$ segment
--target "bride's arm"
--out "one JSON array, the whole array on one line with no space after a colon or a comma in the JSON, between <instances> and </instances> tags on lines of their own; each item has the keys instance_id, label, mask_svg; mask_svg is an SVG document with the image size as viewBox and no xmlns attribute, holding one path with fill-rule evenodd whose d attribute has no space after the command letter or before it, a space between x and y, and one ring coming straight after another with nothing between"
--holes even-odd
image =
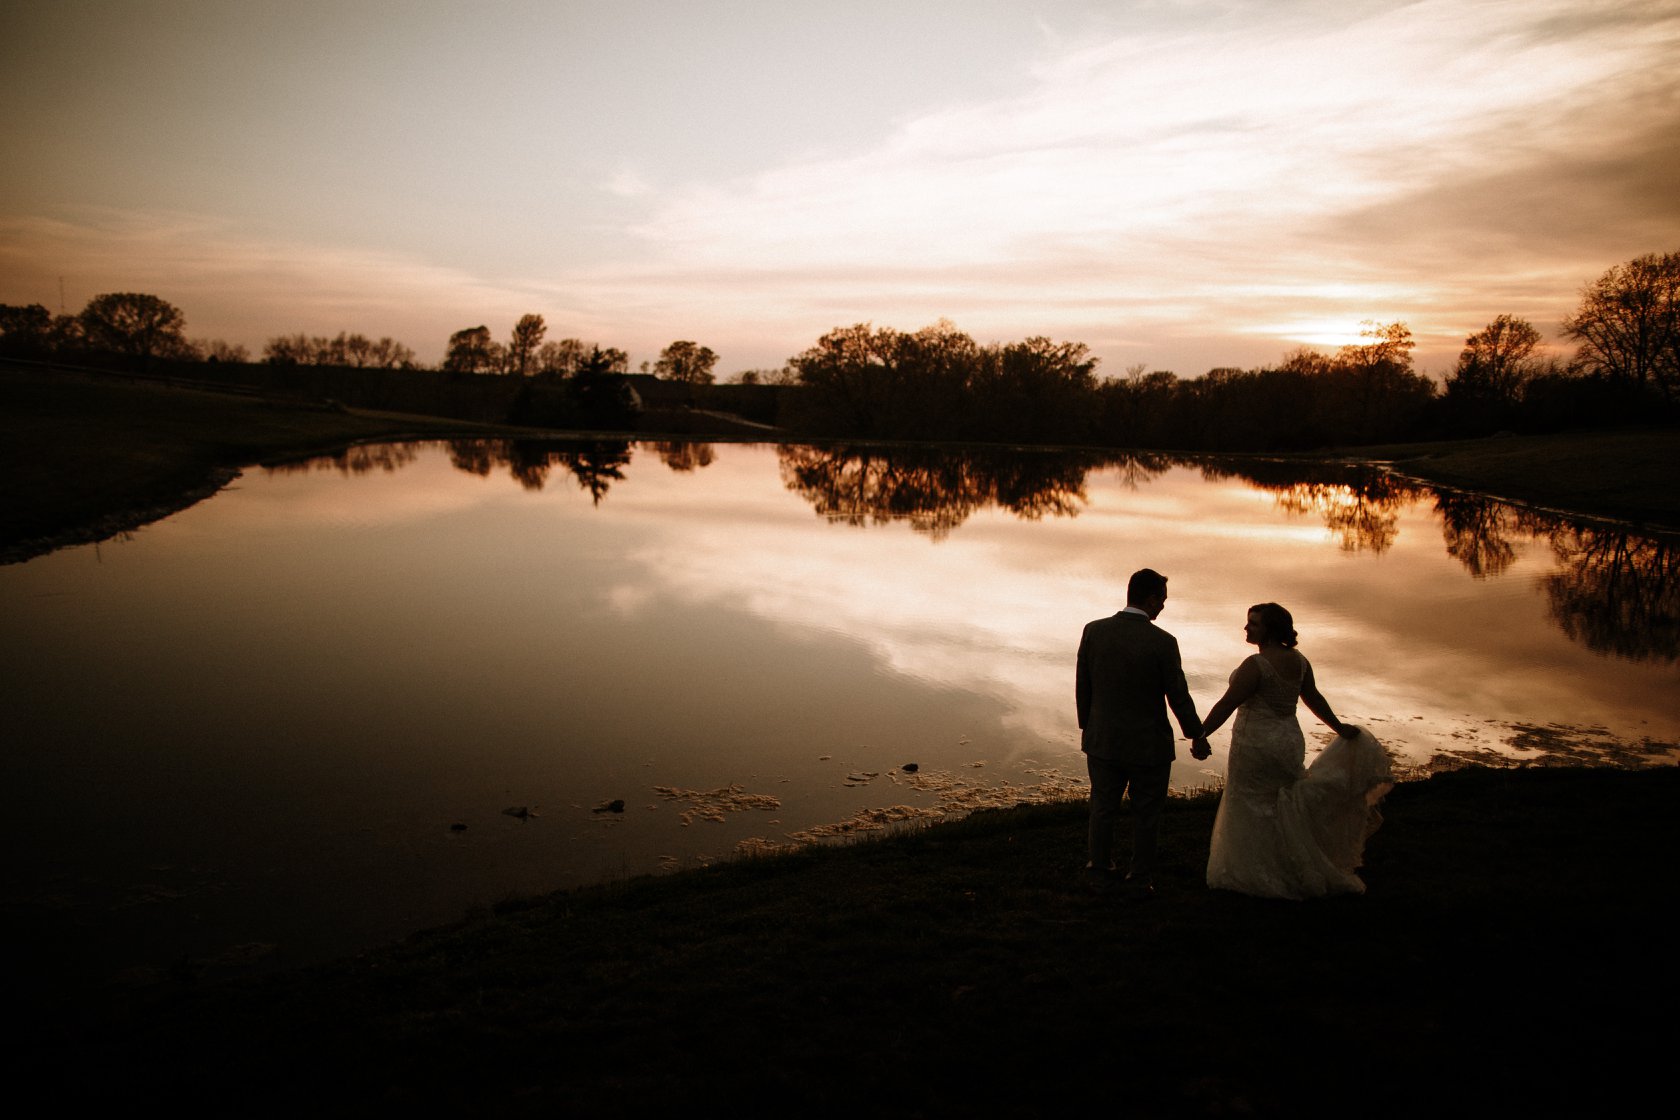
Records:
<instances>
[{"instance_id":1,"label":"bride's arm","mask_svg":"<svg viewBox=\"0 0 1680 1120\"><path fill-rule=\"evenodd\" d=\"M1233 674L1227 692L1212 707L1203 722L1203 738L1209 736L1221 726L1241 704L1258 690L1262 679L1259 668L1251 658L1244 661Z\"/></svg>"},{"instance_id":2,"label":"bride's arm","mask_svg":"<svg viewBox=\"0 0 1680 1120\"><path fill-rule=\"evenodd\" d=\"M1303 678L1301 690L1301 701L1311 712L1340 736L1352 738L1358 734L1357 727L1340 722L1316 686L1311 667L1303 658Z\"/></svg>"}]
</instances>

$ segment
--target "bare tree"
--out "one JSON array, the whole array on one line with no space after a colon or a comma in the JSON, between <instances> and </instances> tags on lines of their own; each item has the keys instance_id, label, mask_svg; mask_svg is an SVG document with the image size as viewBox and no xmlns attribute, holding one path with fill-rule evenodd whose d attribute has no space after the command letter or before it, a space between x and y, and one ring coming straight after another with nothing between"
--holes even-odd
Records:
<instances>
[{"instance_id":1,"label":"bare tree","mask_svg":"<svg viewBox=\"0 0 1680 1120\"><path fill-rule=\"evenodd\" d=\"M1563 324L1564 335L1580 342L1577 360L1584 369L1642 387L1653 386L1670 399L1680 378L1680 251L1660 255L1649 254L1609 269L1595 282L1583 290L1581 308Z\"/></svg>"},{"instance_id":2,"label":"bare tree","mask_svg":"<svg viewBox=\"0 0 1680 1120\"><path fill-rule=\"evenodd\" d=\"M370 346L370 363L379 368L411 368L414 364L415 354L413 350L386 335Z\"/></svg>"},{"instance_id":3,"label":"bare tree","mask_svg":"<svg viewBox=\"0 0 1680 1120\"><path fill-rule=\"evenodd\" d=\"M1467 405L1473 402L1498 408L1514 405L1525 383L1531 378L1537 367L1535 353L1541 342L1541 334L1526 320L1502 313L1480 331L1467 337L1456 368L1445 383L1449 399Z\"/></svg>"},{"instance_id":4,"label":"bare tree","mask_svg":"<svg viewBox=\"0 0 1680 1120\"><path fill-rule=\"evenodd\" d=\"M537 369L540 374L565 377L575 374L592 349L592 345L572 337L557 341L543 343L536 352Z\"/></svg>"},{"instance_id":5,"label":"bare tree","mask_svg":"<svg viewBox=\"0 0 1680 1120\"><path fill-rule=\"evenodd\" d=\"M246 363L250 361L250 353L244 345L230 343L220 338L194 340L191 344L195 352L199 354L203 360L221 363Z\"/></svg>"}]
</instances>

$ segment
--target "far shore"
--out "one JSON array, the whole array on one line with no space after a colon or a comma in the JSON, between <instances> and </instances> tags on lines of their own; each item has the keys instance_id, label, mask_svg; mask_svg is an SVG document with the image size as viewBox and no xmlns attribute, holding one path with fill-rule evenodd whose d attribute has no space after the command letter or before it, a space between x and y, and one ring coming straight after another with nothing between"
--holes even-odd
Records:
<instances>
[{"instance_id":1,"label":"far shore","mask_svg":"<svg viewBox=\"0 0 1680 1120\"><path fill-rule=\"evenodd\" d=\"M0 485L9 497L0 521L0 563L20 560L69 544L95 542L139 527L214 493L242 468L332 452L365 442L480 437L659 439L660 433L565 433L219 393L71 373L0 366ZM1498 437L1433 443L1333 449L1271 458L1382 462L1402 474L1434 484L1475 491L1564 513L1626 522L1655 531L1680 531L1680 488L1673 484L1673 463L1680 462L1680 431L1670 429ZM716 436L693 429L673 439L743 439L739 425L725 425ZM690 430L705 418L685 417Z\"/></svg>"}]
</instances>

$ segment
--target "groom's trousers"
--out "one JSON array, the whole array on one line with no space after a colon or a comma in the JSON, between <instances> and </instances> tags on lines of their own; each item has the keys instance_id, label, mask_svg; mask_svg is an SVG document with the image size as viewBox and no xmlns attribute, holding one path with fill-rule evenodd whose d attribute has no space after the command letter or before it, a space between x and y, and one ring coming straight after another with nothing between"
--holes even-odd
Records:
<instances>
[{"instance_id":1,"label":"groom's trousers","mask_svg":"<svg viewBox=\"0 0 1680 1120\"><path fill-rule=\"evenodd\" d=\"M1158 828L1161 814L1167 799L1172 762L1143 766L1127 764L1086 754L1091 786L1089 834L1089 856L1092 868L1099 872L1109 868L1113 860L1113 830L1125 794L1130 791L1133 820L1130 874L1139 879L1150 879L1155 872Z\"/></svg>"}]
</instances>

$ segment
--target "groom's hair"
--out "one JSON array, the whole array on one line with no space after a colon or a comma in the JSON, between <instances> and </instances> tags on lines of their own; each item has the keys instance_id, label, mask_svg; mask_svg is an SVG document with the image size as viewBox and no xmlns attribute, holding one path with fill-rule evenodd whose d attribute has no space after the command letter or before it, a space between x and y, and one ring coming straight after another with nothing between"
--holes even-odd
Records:
<instances>
[{"instance_id":1,"label":"groom's hair","mask_svg":"<svg viewBox=\"0 0 1680 1120\"><path fill-rule=\"evenodd\" d=\"M1129 580L1127 590L1127 605L1141 605L1150 598L1166 593L1167 577L1151 569L1145 568L1134 573Z\"/></svg>"}]
</instances>

